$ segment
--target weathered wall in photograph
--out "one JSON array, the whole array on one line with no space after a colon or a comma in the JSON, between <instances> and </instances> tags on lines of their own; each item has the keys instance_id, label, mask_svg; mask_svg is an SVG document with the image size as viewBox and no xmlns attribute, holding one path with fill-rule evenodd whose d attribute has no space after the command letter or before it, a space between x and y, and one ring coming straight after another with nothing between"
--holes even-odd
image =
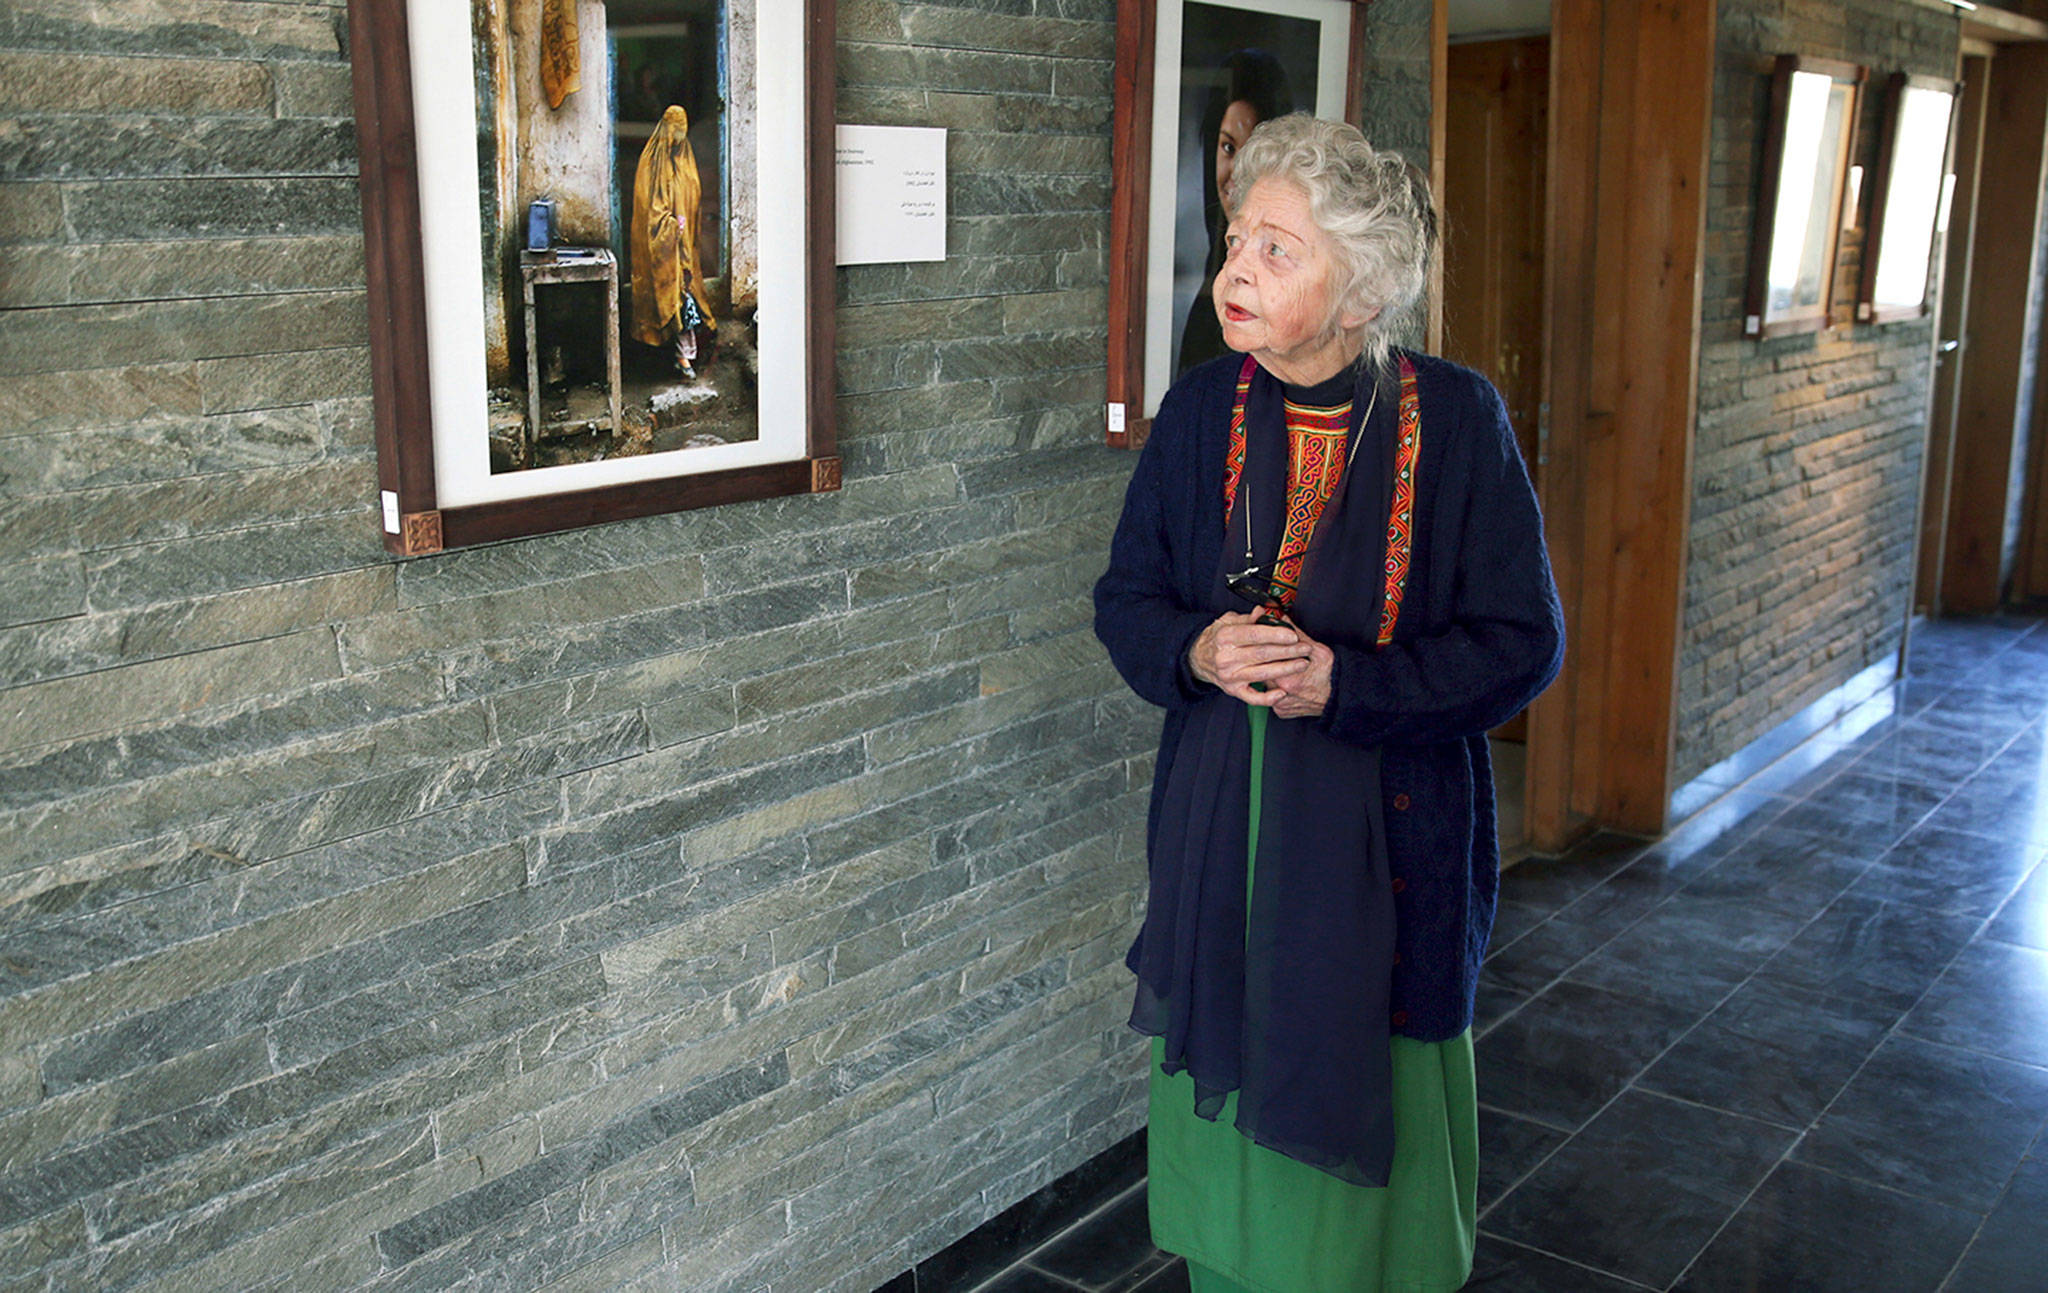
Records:
<instances>
[{"instance_id":1,"label":"weathered wall in photograph","mask_svg":"<svg viewBox=\"0 0 2048 1293\"><path fill-rule=\"evenodd\" d=\"M1681 643L1676 774L1681 784L1870 665L1896 654L1913 572L1914 521L1932 375L1930 319L1754 341L1742 338L1743 304L1773 57L1786 52L1851 61L1872 69L1859 121L1856 163L1874 170L1883 114L1883 83L1894 70L1954 76L1958 21L1908 0L1723 0L1720 9L1708 202L1699 396L1687 583ZM1845 235L1843 269L1854 276L1861 230ZM1838 294L1853 295L1853 281L1838 277Z\"/></svg>"},{"instance_id":2,"label":"weathered wall in photograph","mask_svg":"<svg viewBox=\"0 0 2048 1293\"><path fill-rule=\"evenodd\" d=\"M1088 600L1132 458L1101 448L1113 0L840 1L840 119L950 128L950 259L844 271L838 305L844 492L670 516L397 563L378 544L345 7L316 0L16 0L0 9L0 896L0 1289L531 1286L869 1290L1138 1126L1142 1047L1124 1026L1155 715L1121 689L1090 634Z\"/></svg>"}]
</instances>

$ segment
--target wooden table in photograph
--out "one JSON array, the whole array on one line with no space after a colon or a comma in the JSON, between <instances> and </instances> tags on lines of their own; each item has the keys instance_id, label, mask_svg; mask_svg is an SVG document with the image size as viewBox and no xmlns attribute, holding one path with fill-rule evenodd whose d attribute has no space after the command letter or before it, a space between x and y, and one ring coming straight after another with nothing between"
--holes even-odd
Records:
<instances>
[{"instance_id":1,"label":"wooden table in photograph","mask_svg":"<svg viewBox=\"0 0 2048 1293\"><path fill-rule=\"evenodd\" d=\"M526 330L528 418L526 440L530 454L545 429L541 416L540 344L535 297L539 288L557 284L602 282L607 316L605 328L609 419L605 430L621 431L621 352L616 258L609 249L563 247L550 252L521 251L520 261ZM596 419L578 419L577 426L595 426Z\"/></svg>"}]
</instances>

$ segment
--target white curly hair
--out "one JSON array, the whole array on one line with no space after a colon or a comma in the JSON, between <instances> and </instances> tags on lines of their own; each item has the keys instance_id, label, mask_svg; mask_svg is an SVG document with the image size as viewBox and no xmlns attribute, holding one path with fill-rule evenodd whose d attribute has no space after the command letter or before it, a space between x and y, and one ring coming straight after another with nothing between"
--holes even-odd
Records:
<instances>
[{"instance_id":1,"label":"white curly hair","mask_svg":"<svg viewBox=\"0 0 2048 1293\"><path fill-rule=\"evenodd\" d=\"M1376 314L1365 326L1361 363L1385 365L1394 334L1423 301L1437 240L1436 215L1425 176L1393 151L1376 149L1354 126L1296 113L1262 122L1237 156L1227 211L1234 220L1244 198L1261 179L1276 179L1295 185L1307 196L1311 219L1331 238L1344 279L1333 294L1333 318L1347 311Z\"/></svg>"}]
</instances>

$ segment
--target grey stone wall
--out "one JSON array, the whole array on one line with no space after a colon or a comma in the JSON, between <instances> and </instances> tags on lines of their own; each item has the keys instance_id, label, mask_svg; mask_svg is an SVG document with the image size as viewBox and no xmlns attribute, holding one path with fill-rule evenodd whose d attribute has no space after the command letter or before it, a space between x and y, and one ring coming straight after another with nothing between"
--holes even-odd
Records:
<instances>
[{"instance_id":1,"label":"grey stone wall","mask_svg":"<svg viewBox=\"0 0 2048 1293\"><path fill-rule=\"evenodd\" d=\"M1730 754L1837 685L1896 651L1912 580L1914 519L1931 381L1931 319L1753 342L1742 339L1742 310L1772 58L1785 51L1848 60L1872 69L1859 124L1857 163L1874 169L1882 120L1883 80L1896 70L1953 76L1958 23L1908 0L1722 0L1708 198L1699 397L1687 586L1681 639L1677 771L1680 782ZM1852 298L1861 249L1861 231L1846 235L1837 276L1838 299Z\"/></svg>"},{"instance_id":2,"label":"grey stone wall","mask_svg":"<svg viewBox=\"0 0 2048 1293\"><path fill-rule=\"evenodd\" d=\"M1088 599L1132 459L1101 448L1113 0L840 1L840 119L950 127L951 259L840 275L842 493L663 517L396 563L378 542L344 6L315 0L17 0L0 9L0 906L0 1288L515 1287L868 1290L1131 1132L1141 1121L1142 1047L1124 1026L1155 715L1121 688L1090 635Z\"/></svg>"}]
</instances>

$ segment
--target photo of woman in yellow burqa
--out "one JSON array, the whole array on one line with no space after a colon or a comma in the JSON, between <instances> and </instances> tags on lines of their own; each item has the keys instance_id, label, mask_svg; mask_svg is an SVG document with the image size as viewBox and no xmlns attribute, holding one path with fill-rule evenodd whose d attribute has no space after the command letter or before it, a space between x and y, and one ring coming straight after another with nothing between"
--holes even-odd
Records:
<instances>
[{"instance_id":1,"label":"photo of woman in yellow burqa","mask_svg":"<svg viewBox=\"0 0 2048 1293\"><path fill-rule=\"evenodd\" d=\"M636 169L630 235L632 336L650 346L674 345L676 367L686 377L695 377L696 329L715 331L716 326L696 262L701 186L688 132L688 115L681 106L668 106L643 150Z\"/></svg>"}]
</instances>

